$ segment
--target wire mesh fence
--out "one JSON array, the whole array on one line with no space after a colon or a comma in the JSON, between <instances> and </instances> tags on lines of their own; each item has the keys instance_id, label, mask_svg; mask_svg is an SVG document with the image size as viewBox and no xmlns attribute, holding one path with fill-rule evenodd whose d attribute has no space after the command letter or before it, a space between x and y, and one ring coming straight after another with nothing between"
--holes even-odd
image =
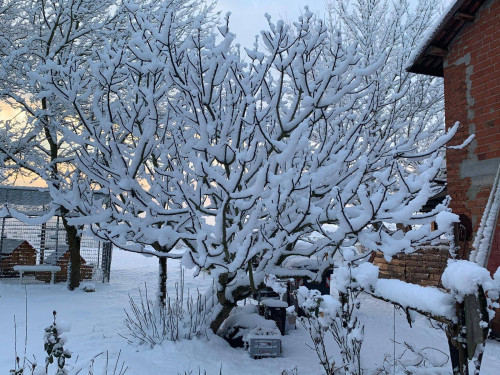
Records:
<instances>
[{"instance_id":1,"label":"wire mesh fence","mask_svg":"<svg viewBox=\"0 0 500 375\"><path fill-rule=\"evenodd\" d=\"M67 280L68 270L70 266L70 259L69 248L64 227L60 217L56 216L41 225L28 225L14 218L7 217L0 219L0 278L9 279L16 278L19 274L13 267L18 266L29 266L36 265L39 271L32 271L23 278L28 282L48 282L51 276L43 266L59 266L60 270L55 275L55 282L63 282ZM81 281L100 281L105 282L109 281L111 257L111 244L97 240L89 234L88 228L84 228L81 243Z\"/></svg>"}]
</instances>

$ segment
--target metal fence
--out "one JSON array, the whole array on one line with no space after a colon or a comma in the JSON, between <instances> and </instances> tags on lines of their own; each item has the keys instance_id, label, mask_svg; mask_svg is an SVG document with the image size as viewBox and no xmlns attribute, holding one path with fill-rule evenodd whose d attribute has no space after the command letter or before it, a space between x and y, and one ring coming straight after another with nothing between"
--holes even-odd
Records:
<instances>
[{"instance_id":1,"label":"metal fence","mask_svg":"<svg viewBox=\"0 0 500 375\"><path fill-rule=\"evenodd\" d=\"M13 265L59 265L62 269L55 281L65 281L67 277L67 272L69 260L68 244L62 220L59 216L54 216L47 222L37 225L30 225L11 217L0 218L0 278L14 278L18 273L13 271ZM82 260L81 272L83 280L109 282L110 268L112 252L110 243L96 240L90 233L89 228L84 228L81 243L81 249L80 253ZM0 204L4 202L11 207L15 206L16 210L32 215L38 216L38 212L42 213L49 202L48 191L42 189L11 187L0 186ZM32 280L46 281L45 276L35 277Z\"/></svg>"},{"instance_id":2,"label":"metal fence","mask_svg":"<svg viewBox=\"0 0 500 375\"><path fill-rule=\"evenodd\" d=\"M15 249L11 248L23 241L27 241L36 251L36 255L35 264L60 265L69 260L68 245L66 237L66 233L60 217L54 217L45 223L40 225L28 225L14 218L4 218L0 219L0 264L9 262L9 257ZM97 240L88 234L84 234L82 237L80 254L82 259L82 276L83 280L101 281L105 282L109 281L111 257L111 243L103 242ZM0 277L13 277L12 273L6 272L0 272ZM31 264L24 258L21 261L18 255L16 259L18 263ZM58 281L64 281L60 277Z\"/></svg>"}]
</instances>

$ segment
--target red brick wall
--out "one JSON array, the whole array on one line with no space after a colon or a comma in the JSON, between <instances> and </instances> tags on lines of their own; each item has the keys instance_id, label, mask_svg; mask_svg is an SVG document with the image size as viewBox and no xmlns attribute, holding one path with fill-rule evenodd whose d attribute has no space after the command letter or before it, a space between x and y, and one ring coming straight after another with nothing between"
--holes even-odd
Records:
<instances>
[{"instance_id":1,"label":"red brick wall","mask_svg":"<svg viewBox=\"0 0 500 375\"><path fill-rule=\"evenodd\" d=\"M465 25L449 46L449 52L444 62L445 106L447 129L457 121L461 123L459 130L452 144L460 144L471 134L475 133L476 138L469 146L462 150L447 150L448 192L452 198L451 207L455 213L467 215L472 221L474 233L478 227L491 190L492 179L491 169L500 162L500 1L489 0L485 2L476 14L476 21ZM498 244L500 237L500 221L496 231L495 245L492 250L488 267L492 271L500 265L500 251ZM483 169L488 169L488 176L480 175Z\"/></svg>"},{"instance_id":2,"label":"red brick wall","mask_svg":"<svg viewBox=\"0 0 500 375\"><path fill-rule=\"evenodd\" d=\"M441 282L441 276L446 266L449 255L449 246L443 247L426 246L411 254L396 254L389 263L385 261L383 254L379 252L373 253L371 261L375 265L379 267L379 277L386 279L398 279L410 283L426 286L442 287Z\"/></svg>"},{"instance_id":3,"label":"red brick wall","mask_svg":"<svg viewBox=\"0 0 500 375\"><path fill-rule=\"evenodd\" d=\"M63 282L67 281L69 264L70 262L70 253L68 249L57 261L56 265L61 267L61 270L55 274L55 282ZM80 281L92 279L92 273L93 267L85 264L87 262L80 256L81 263L80 272Z\"/></svg>"},{"instance_id":4,"label":"red brick wall","mask_svg":"<svg viewBox=\"0 0 500 375\"><path fill-rule=\"evenodd\" d=\"M0 273L4 276L9 276L13 277L18 276L18 272L12 268L16 265L36 265L36 251L28 242L24 242L10 254L2 259L0 265Z\"/></svg>"}]
</instances>

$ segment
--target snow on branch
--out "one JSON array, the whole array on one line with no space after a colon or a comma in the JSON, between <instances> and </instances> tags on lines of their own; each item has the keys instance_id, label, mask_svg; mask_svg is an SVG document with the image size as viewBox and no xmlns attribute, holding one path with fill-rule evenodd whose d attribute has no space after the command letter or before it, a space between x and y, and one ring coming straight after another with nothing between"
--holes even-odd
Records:
<instances>
[{"instance_id":1,"label":"snow on branch","mask_svg":"<svg viewBox=\"0 0 500 375\"><path fill-rule=\"evenodd\" d=\"M474 250L470 253L470 260L483 267L486 267L491 249L493 238L494 237L500 211L500 165L499 165L490 195L483 214L478 231L477 232L473 246Z\"/></svg>"}]
</instances>

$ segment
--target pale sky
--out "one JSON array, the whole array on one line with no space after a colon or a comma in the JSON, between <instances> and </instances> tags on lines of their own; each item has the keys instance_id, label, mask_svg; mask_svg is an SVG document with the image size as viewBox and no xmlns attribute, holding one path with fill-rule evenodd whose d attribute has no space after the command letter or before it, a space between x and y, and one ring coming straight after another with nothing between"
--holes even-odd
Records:
<instances>
[{"instance_id":1,"label":"pale sky","mask_svg":"<svg viewBox=\"0 0 500 375\"><path fill-rule=\"evenodd\" d=\"M255 35L260 33L260 31L267 28L267 21L263 14L269 13L274 21L281 19L288 21L295 21L300 14L304 11L304 6L308 5L310 10L323 18L326 10L325 0L218 0L217 9L221 11L223 16L227 11L231 11L230 24L230 28L237 36L237 40L242 46L251 47L255 39Z\"/></svg>"},{"instance_id":2,"label":"pale sky","mask_svg":"<svg viewBox=\"0 0 500 375\"><path fill-rule=\"evenodd\" d=\"M242 46L251 47L255 39L255 35L260 33L260 31L267 28L267 21L264 16L265 13L269 13L274 21L281 19L288 21L295 21L304 9L304 6L308 5L310 10L322 18L326 12L326 0L218 0L217 9L221 11L223 16L227 11L231 11L230 25L231 31L237 35L236 39ZM454 0L435 0L443 3L445 5ZM410 0L410 3L415 3L417 0Z\"/></svg>"}]
</instances>

